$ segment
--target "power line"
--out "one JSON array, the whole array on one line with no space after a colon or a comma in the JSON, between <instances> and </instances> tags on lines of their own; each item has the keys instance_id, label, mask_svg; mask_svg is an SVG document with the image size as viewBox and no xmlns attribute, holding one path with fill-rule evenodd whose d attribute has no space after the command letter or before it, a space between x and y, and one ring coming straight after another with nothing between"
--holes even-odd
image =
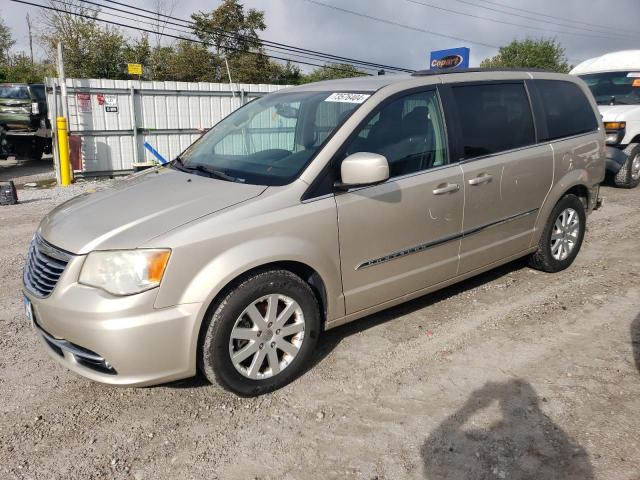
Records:
<instances>
[{"instance_id":1,"label":"power line","mask_svg":"<svg viewBox=\"0 0 640 480\"><path fill-rule=\"evenodd\" d=\"M460 41L496 49L501 48L498 46L455 36L432 31L404 24L390 20L377 17L365 14L344 8L328 4L315 0L303 0L305 1L320 6L356 16L386 24L395 26L410 30Z\"/></svg>"},{"instance_id":2,"label":"power line","mask_svg":"<svg viewBox=\"0 0 640 480\"><path fill-rule=\"evenodd\" d=\"M483 5L478 5L477 3L466 0L456 0L457 2L499 13L539 22L543 21L539 18L536 18L529 15L525 15L517 13L509 12L499 9ZM601 33L610 34L610 32L605 32L572 25L548 20L544 20L546 23L567 28L581 29L597 33ZM619 35L618 36L629 38L638 38L637 36ZM556 17L543 15L554 20L558 20ZM542 15L534 12L528 12L537 15ZM513 8L512 6L507 8ZM620 30L616 28L615 30Z\"/></svg>"},{"instance_id":3,"label":"power line","mask_svg":"<svg viewBox=\"0 0 640 480\"><path fill-rule=\"evenodd\" d=\"M141 19L110 12L106 12L102 11L97 8L85 7L85 11L94 12L96 16L96 20L99 13L130 21L134 21L140 24L151 25L152 27L157 26L157 23L152 23ZM289 56L313 60L318 60L317 57L295 53L286 52ZM168 26L163 28L182 34L192 35L191 31ZM63 0L55 0L57 4L60 4L74 7L77 5ZM377 71L379 67L359 66L357 68ZM271 48L264 47L264 51L271 51L277 53L282 53ZM133 12L129 12L119 9L114 9L117 11L126 13L133 16ZM156 20L151 17L141 15L137 15L139 17ZM100 6L101 5L90 1L84 1L87 3ZM64 10L69 14L73 14L73 12ZM329 63L332 65L340 65L335 63ZM130 26L131 29L136 27ZM186 26L182 28L187 28Z\"/></svg>"},{"instance_id":4,"label":"power line","mask_svg":"<svg viewBox=\"0 0 640 480\"><path fill-rule=\"evenodd\" d=\"M496 23L524 28L565 35L569 35L584 36L603 39L612 39L621 40L625 38L637 38L626 35L609 35L608 32L601 32L596 30L584 29L593 32L597 32L605 35L595 35L583 32L574 32L550 29L543 27L514 23L506 20L502 20L470 13L460 11L416 0L405 0L406 2L454 14ZM581 27L571 27L569 28L582 29ZM538 22L542 22L544 20L537 20Z\"/></svg>"},{"instance_id":5,"label":"power line","mask_svg":"<svg viewBox=\"0 0 640 480\"><path fill-rule=\"evenodd\" d=\"M344 63L368 65L377 69L381 69L410 73L415 70L410 69L361 60L298 47L278 42L261 39L258 41L264 45L283 50L303 53ZM139 11L148 13L171 20L184 23L184 25L170 21L163 22L183 27L187 26L191 28L195 26L195 22L137 7L132 7L124 3L114 0L103 0L106 2L126 7L137 11L130 12L106 5L93 2L89 0L79 0L80 2L93 4L101 7L133 14L154 20L158 18L141 15ZM230 38L239 38L255 42L256 39L235 32L231 32L218 28L202 29L208 33L214 33L223 37Z\"/></svg>"},{"instance_id":6,"label":"power line","mask_svg":"<svg viewBox=\"0 0 640 480\"><path fill-rule=\"evenodd\" d=\"M583 25L599 28L603 28L609 30L620 30L630 32L635 32L634 30L628 29L623 29L618 26L611 26L595 24L587 22L581 21L576 20L572 18L559 17L556 15L551 15L537 12L521 8L511 6L506 4L488 0L478 0L486 3L514 10L556 20L562 20ZM502 12L508 15L513 15L512 13L506 12ZM460 2L463 3L467 3L471 4L471 2ZM477 5L483 8L481 5Z\"/></svg>"},{"instance_id":7,"label":"power line","mask_svg":"<svg viewBox=\"0 0 640 480\"><path fill-rule=\"evenodd\" d=\"M23 0L9 0L15 3L19 3L57 12L71 15L121 27L154 34L158 34L158 32L117 22L96 18L91 16L64 10ZM286 58L277 56L264 54L257 52L246 51L229 47L228 49L231 50L258 56L263 55L270 58L294 63L327 68L336 71L340 71L346 73L353 73L352 71L336 67ZM166 37L183 40L208 46L212 46L210 43L190 38L182 37L164 33L159 35ZM372 74L364 74L369 76Z\"/></svg>"}]
</instances>

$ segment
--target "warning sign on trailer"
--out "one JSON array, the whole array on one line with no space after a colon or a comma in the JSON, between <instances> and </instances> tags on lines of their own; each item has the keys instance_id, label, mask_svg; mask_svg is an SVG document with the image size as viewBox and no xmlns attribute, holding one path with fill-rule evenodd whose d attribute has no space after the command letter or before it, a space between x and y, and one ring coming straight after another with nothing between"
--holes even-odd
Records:
<instances>
[{"instance_id":1,"label":"warning sign on trailer","mask_svg":"<svg viewBox=\"0 0 640 480\"><path fill-rule=\"evenodd\" d=\"M111 106L105 105L105 112L110 113L117 113L118 111L118 107L116 106Z\"/></svg>"},{"instance_id":2,"label":"warning sign on trailer","mask_svg":"<svg viewBox=\"0 0 640 480\"><path fill-rule=\"evenodd\" d=\"M90 93L84 92L76 92L76 101L77 109L79 113L91 113L92 111L91 101L91 97Z\"/></svg>"}]
</instances>

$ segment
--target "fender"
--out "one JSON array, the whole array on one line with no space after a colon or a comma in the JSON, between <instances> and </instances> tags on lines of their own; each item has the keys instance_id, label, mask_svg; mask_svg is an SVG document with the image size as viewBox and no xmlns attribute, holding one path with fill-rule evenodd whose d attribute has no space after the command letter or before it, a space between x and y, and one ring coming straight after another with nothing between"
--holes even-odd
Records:
<instances>
[{"instance_id":1,"label":"fender","mask_svg":"<svg viewBox=\"0 0 640 480\"><path fill-rule=\"evenodd\" d=\"M548 194L546 199L539 211L536 221L530 245L531 248L539 243L541 236L552 210L556 204L568 191L577 186L584 187L587 192L591 190L587 183L589 176L586 170L581 169L567 172L559 181L555 182ZM589 200L587 197L587 205L589 205ZM585 204L585 210L588 208Z\"/></svg>"},{"instance_id":2,"label":"fender","mask_svg":"<svg viewBox=\"0 0 640 480\"><path fill-rule=\"evenodd\" d=\"M344 315L344 307L339 266L330 256L319 251L316 245L304 239L287 236L277 236L268 238L250 240L223 251L206 262L196 274L188 280L181 296L176 303L202 303L201 319L214 298L230 283L243 274L258 267L276 262L294 261L306 265L318 273L326 290L326 299L327 321ZM156 307L162 308L167 300L160 295L156 302Z\"/></svg>"}]
</instances>

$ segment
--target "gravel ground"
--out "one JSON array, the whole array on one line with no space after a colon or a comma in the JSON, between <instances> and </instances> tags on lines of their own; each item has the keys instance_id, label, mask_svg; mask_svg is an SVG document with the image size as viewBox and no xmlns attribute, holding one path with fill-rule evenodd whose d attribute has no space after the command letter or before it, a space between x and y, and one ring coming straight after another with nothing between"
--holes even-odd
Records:
<instances>
[{"instance_id":1,"label":"gravel ground","mask_svg":"<svg viewBox=\"0 0 640 480\"><path fill-rule=\"evenodd\" d=\"M72 374L49 359L29 327L22 310L21 270L29 240L42 216L56 204L76 194L106 184L89 182L66 188L18 192L24 204L0 208L0 266L4 283L0 291L0 478L64 479L154 479L161 478L200 479L419 479L640 479L640 190L603 189L606 205L591 216L585 244L573 267L554 276L532 271L521 260L450 288L331 331L323 337L312 369L300 379L278 392L255 399L240 399L205 382L201 377L152 388L116 388L97 384ZM20 176L20 166L0 174Z\"/></svg>"}]
</instances>

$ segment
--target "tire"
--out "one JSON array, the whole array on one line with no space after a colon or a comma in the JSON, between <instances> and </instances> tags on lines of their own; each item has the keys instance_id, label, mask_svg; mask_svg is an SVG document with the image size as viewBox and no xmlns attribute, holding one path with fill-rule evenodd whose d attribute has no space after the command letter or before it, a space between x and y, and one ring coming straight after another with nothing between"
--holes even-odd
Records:
<instances>
[{"instance_id":1,"label":"tire","mask_svg":"<svg viewBox=\"0 0 640 480\"><path fill-rule=\"evenodd\" d=\"M316 297L308 284L295 274L284 270L266 270L241 279L233 288L224 293L219 301L213 304L201 331L198 359L200 369L208 380L241 396L256 396L281 388L295 379L305 370L312 357L321 328L320 311ZM271 305L277 305L275 318L269 315ZM232 354L239 355L236 362L232 361Z\"/></svg>"},{"instance_id":2,"label":"tire","mask_svg":"<svg viewBox=\"0 0 640 480\"><path fill-rule=\"evenodd\" d=\"M39 138L35 138L32 144L32 149L29 156L34 160L41 160L44 153L45 147L45 143L44 139Z\"/></svg>"},{"instance_id":3,"label":"tire","mask_svg":"<svg viewBox=\"0 0 640 480\"><path fill-rule=\"evenodd\" d=\"M586 215L584 205L578 197L572 194L568 194L561 198L552 210L539 242L537 251L529 257L529 265L535 269L550 273L558 272L567 268L573 263L581 247L584 237L586 222ZM567 226L564 227L563 218L568 220ZM574 216L571 216L570 211L574 211ZM561 225L565 230L559 229ZM577 223L573 223L577 217ZM560 238L552 238L558 235Z\"/></svg>"},{"instance_id":4,"label":"tire","mask_svg":"<svg viewBox=\"0 0 640 480\"><path fill-rule=\"evenodd\" d=\"M640 184L640 144L634 143L636 144L630 144L625 148L624 152L627 156L627 160L615 176L614 181L615 186L622 188L633 188Z\"/></svg>"}]
</instances>

